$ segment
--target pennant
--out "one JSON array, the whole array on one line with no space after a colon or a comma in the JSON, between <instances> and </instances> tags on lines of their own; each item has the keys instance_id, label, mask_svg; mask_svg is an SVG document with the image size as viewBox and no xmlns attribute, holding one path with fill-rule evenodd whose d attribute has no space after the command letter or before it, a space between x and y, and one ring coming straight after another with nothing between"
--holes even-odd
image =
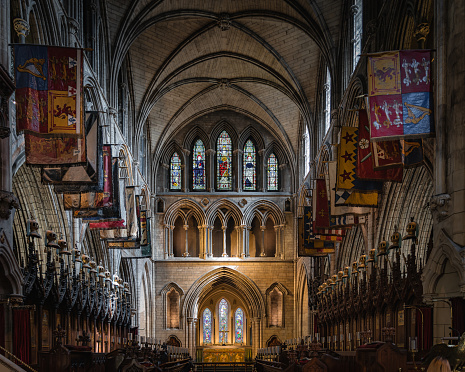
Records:
<instances>
[{"instance_id":1,"label":"pennant","mask_svg":"<svg viewBox=\"0 0 465 372\"><path fill-rule=\"evenodd\" d=\"M335 241L312 240L305 243L305 246L302 244L299 245L299 256L325 256L331 254L335 252Z\"/></svg>"},{"instance_id":2,"label":"pennant","mask_svg":"<svg viewBox=\"0 0 465 372\"><path fill-rule=\"evenodd\" d=\"M383 180L395 182L402 182L403 172L402 167L399 167L382 170L375 170L373 165L374 163L374 158L372 148L370 145L370 136L368 119L366 110L359 110L358 146L357 161L357 175L358 179L367 180Z\"/></svg>"},{"instance_id":3,"label":"pennant","mask_svg":"<svg viewBox=\"0 0 465 372\"><path fill-rule=\"evenodd\" d=\"M102 128L99 124L98 113L94 112L88 112L86 123L86 148L87 160L85 165L79 166L43 167L41 174L42 182L46 184L61 185L66 185L63 191L56 187L54 192L61 193L67 193L74 192L78 193L94 191L95 192L103 192L103 154L104 148L102 144L103 140Z\"/></svg>"},{"instance_id":4,"label":"pennant","mask_svg":"<svg viewBox=\"0 0 465 372\"><path fill-rule=\"evenodd\" d=\"M371 207L378 207L378 191L368 192L361 192L350 190L336 190L335 195L335 202L336 210L338 206L346 206Z\"/></svg>"},{"instance_id":5,"label":"pennant","mask_svg":"<svg viewBox=\"0 0 465 372\"><path fill-rule=\"evenodd\" d=\"M315 235L315 236L317 240L328 241L342 241L343 237L338 235Z\"/></svg>"},{"instance_id":6,"label":"pennant","mask_svg":"<svg viewBox=\"0 0 465 372\"><path fill-rule=\"evenodd\" d=\"M100 229L99 234L100 232L100 239L104 240L113 239L122 239L127 238L127 229L125 228L121 228L119 229L108 229L104 230Z\"/></svg>"},{"instance_id":7,"label":"pennant","mask_svg":"<svg viewBox=\"0 0 465 372\"><path fill-rule=\"evenodd\" d=\"M372 192L375 190L382 190L382 182L372 181L365 181L358 178L356 173L357 165L358 129L354 127L342 127L341 132L341 142L338 147L337 187L337 189L354 190L366 192Z\"/></svg>"},{"instance_id":8,"label":"pennant","mask_svg":"<svg viewBox=\"0 0 465 372\"><path fill-rule=\"evenodd\" d=\"M125 202L127 218L127 223L128 235L130 238L134 238L138 236L138 232L137 219L135 201L135 186L127 186L125 190L125 195L126 199Z\"/></svg>"},{"instance_id":9,"label":"pennant","mask_svg":"<svg viewBox=\"0 0 465 372\"><path fill-rule=\"evenodd\" d=\"M366 219L365 216L345 215L343 216L332 216L331 219L331 226L338 227L343 227L345 228L353 226L351 225L361 224L365 223ZM341 230L344 231L346 230Z\"/></svg>"},{"instance_id":10,"label":"pennant","mask_svg":"<svg viewBox=\"0 0 465 372\"><path fill-rule=\"evenodd\" d=\"M108 249L139 249L140 247L139 241L134 240L116 239L112 241L107 241L107 245Z\"/></svg>"},{"instance_id":11,"label":"pennant","mask_svg":"<svg viewBox=\"0 0 465 372\"><path fill-rule=\"evenodd\" d=\"M313 201L316 205L315 214L315 226L321 228L329 227L329 215L330 217L329 208L328 197L325 180L323 179L317 179L316 182L316 192L313 197Z\"/></svg>"},{"instance_id":12,"label":"pennant","mask_svg":"<svg viewBox=\"0 0 465 372\"><path fill-rule=\"evenodd\" d=\"M15 93L17 134L24 132L26 157L26 163L32 165L68 165L85 163L86 155L83 111L83 74L82 49L44 46L36 45L16 44L15 49L15 75L16 89Z\"/></svg>"},{"instance_id":13,"label":"pennant","mask_svg":"<svg viewBox=\"0 0 465 372\"><path fill-rule=\"evenodd\" d=\"M386 52L373 55L368 58L369 101L371 125L370 127L371 139L375 141L388 139L429 136L433 131L432 94L430 81L431 63L431 50L406 50L404 51Z\"/></svg>"},{"instance_id":14,"label":"pennant","mask_svg":"<svg viewBox=\"0 0 465 372\"><path fill-rule=\"evenodd\" d=\"M413 140L406 140L400 141L401 145L402 158L405 169L406 168L414 167L423 164L423 148L421 139L416 140L412 139Z\"/></svg>"},{"instance_id":15,"label":"pennant","mask_svg":"<svg viewBox=\"0 0 465 372\"><path fill-rule=\"evenodd\" d=\"M337 161L331 161L326 164L328 164L328 172L326 176L327 181L330 189L330 201L331 205L330 209L331 213L330 226L336 226L331 221L334 216L339 216L349 214L357 215L361 215L368 214L372 209L367 207L354 206L346 205L345 202L352 193L355 193L352 191L342 190L338 192L339 195L337 199L338 203L336 205L336 191L337 167ZM345 194L347 197L343 200L340 199L340 194ZM377 202L377 191L376 193L376 204Z\"/></svg>"}]
</instances>

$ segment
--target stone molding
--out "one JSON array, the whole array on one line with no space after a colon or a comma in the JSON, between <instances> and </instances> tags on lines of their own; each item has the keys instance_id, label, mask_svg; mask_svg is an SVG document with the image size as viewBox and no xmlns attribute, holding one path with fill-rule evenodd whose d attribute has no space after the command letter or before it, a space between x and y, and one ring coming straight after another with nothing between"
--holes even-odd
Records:
<instances>
[{"instance_id":1,"label":"stone molding","mask_svg":"<svg viewBox=\"0 0 465 372\"><path fill-rule=\"evenodd\" d=\"M431 197L429 204L429 207L435 218L438 222L442 221L449 216L449 208L451 197L449 194L439 194Z\"/></svg>"}]
</instances>

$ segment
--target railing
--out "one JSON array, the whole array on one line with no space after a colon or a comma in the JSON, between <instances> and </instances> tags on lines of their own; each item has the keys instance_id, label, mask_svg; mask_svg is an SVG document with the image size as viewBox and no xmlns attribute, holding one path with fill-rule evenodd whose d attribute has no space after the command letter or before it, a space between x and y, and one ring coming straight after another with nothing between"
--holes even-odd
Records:
<instances>
[{"instance_id":1,"label":"railing","mask_svg":"<svg viewBox=\"0 0 465 372\"><path fill-rule=\"evenodd\" d=\"M253 370L254 362L197 362L199 363L194 363L196 372L212 372L221 371L225 370L235 372L249 372Z\"/></svg>"},{"instance_id":2,"label":"railing","mask_svg":"<svg viewBox=\"0 0 465 372\"><path fill-rule=\"evenodd\" d=\"M31 371L33 372L37 372L37 371L17 357L1 346L0 345L0 349L13 358L14 358L14 360L20 363L26 367Z\"/></svg>"}]
</instances>

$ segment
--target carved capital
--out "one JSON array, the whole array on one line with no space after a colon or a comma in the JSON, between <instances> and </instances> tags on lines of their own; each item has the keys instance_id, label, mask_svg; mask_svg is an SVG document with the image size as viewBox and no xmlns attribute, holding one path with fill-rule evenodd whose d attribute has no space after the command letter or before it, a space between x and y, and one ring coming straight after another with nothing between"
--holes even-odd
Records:
<instances>
[{"instance_id":1,"label":"carved capital","mask_svg":"<svg viewBox=\"0 0 465 372\"><path fill-rule=\"evenodd\" d=\"M451 198L452 197L448 194L438 194L440 195L435 195L431 197L429 204L430 209L432 212L437 221L441 221L445 219L449 215L449 211L448 211Z\"/></svg>"},{"instance_id":2,"label":"carved capital","mask_svg":"<svg viewBox=\"0 0 465 372\"><path fill-rule=\"evenodd\" d=\"M354 4L354 6L353 4L350 8L350 11L351 15L355 15L358 14L359 10L359 6Z\"/></svg>"},{"instance_id":3,"label":"carved capital","mask_svg":"<svg viewBox=\"0 0 465 372\"><path fill-rule=\"evenodd\" d=\"M19 201L13 193L1 190L0 191L0 218L5 220L9 218L11 214L11 210L14 208L18 210L20 207Z\"/></svg>"},{"instance_id":4,"label":"carved capital","mask_svg":"<svg viewBox=\"0 0 465 372\"><path fill-rule=\"evenodd\" d=\"M27 21L21 18L15 18L13 21L13 23L14 29L17 34L18 37L22 36L26 37L29 33L30 30L29 25Z\"/></svg>"},{"instance_id":5,"label":"carved capital","mask_svg":"<svg viewBox=\"0 0 465 372\"><path fill-rule=\"evenodd\" d=\"M69 17L68 18L68 24L69 32L74 35L77 35L79 30L79 23L76 19Z\"/></svg>"}]
</instances>

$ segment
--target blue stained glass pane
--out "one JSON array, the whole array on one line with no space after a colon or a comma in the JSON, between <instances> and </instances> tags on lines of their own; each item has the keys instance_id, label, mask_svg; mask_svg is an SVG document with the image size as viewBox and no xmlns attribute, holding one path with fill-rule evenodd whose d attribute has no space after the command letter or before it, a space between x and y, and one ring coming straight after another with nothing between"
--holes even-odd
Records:
<instances>
[{"instance_id":1,"label":"blue stained glass pane","mask_svg":"<svg viewBox=\"0 0 465 372\"><path fill-rule=\"evenodd\" d=\"M228 304L226 300L222 299L219 304L219 335L220 343L227 343L227 339L228 323L227 318L228 320Z\"/></svg>"},{"instance_id":2,"label":"blue stained glass pane","mask_svg":"<svg viewBox=\"0 0 465 372\"><path fill-rule=\"evenodd\" d=\"M247 191L256 191L256 154L255 147L252 141L248 140L244 146L243 157L243 189Z\"/></svg>"},{"instance_id":3,"label":"blue stained glass pane","mask_svg":"<svg viewBox=\"0 0 465 372\"><path fill-rule=\"evenodd\" d=\"M238 343L242 343L243 341L243 328L244 316L243 312L241 308L236 309L235 318L235 342Z\"/></svg>"},{"instance_id":4,"label":"blue stained glass pane","mask_svg":"<svg viewBox=\"0 0 465 372\"><path fill-rule=\"evenodd\" d=\"M206 343L211 343L212 325L212 314L211 312L208 308L204 310L203 315L203 341L206 345Z\"/></svg>"},{"instance_id":5,"label":"blue stained glass pane","mask_svg":"<svg viewBox=\"0 0 465 372\"><path fill-rule=\"evenodd\" d=\"M178 154L175 152L171 158L170 167L170 188L173 190L180 190L181 188L181 160Z\"/></svg>"},{"instance_id":6,"label":"blue stained glass pane","mask_svg":"<svg viewBox=\"0 0 465 372\"><path fill-rule=\"evenodd\" d=\"M206 186L205 161L205 147L202 141L199 139L194 143L193 154L193 190L204 190Z\"/></svg>"},{"instance_id":7,"label":"blue stained glass pane","mask_svg":"<svg viewBox=\"0 0 465 372\"><path fill-rule=\"evenodd\" d=\"M232 160L232 146L231 139L227 132L223 131L220 135L217 142L217 188L220 190L232 190L232 168L231 164Z\"/></svg>"},{"instance_id":8,"label":"blue stained glass pane","mask_svg":"<svg viewBox=\"0 0 465 372\"><path fill-rule=\"evenodd\" d=\"M267 174L268 190L271 191L278 191L278 161L273 152L269 157L268 159L267 168Z\"/></svg>"}]
</instances>

